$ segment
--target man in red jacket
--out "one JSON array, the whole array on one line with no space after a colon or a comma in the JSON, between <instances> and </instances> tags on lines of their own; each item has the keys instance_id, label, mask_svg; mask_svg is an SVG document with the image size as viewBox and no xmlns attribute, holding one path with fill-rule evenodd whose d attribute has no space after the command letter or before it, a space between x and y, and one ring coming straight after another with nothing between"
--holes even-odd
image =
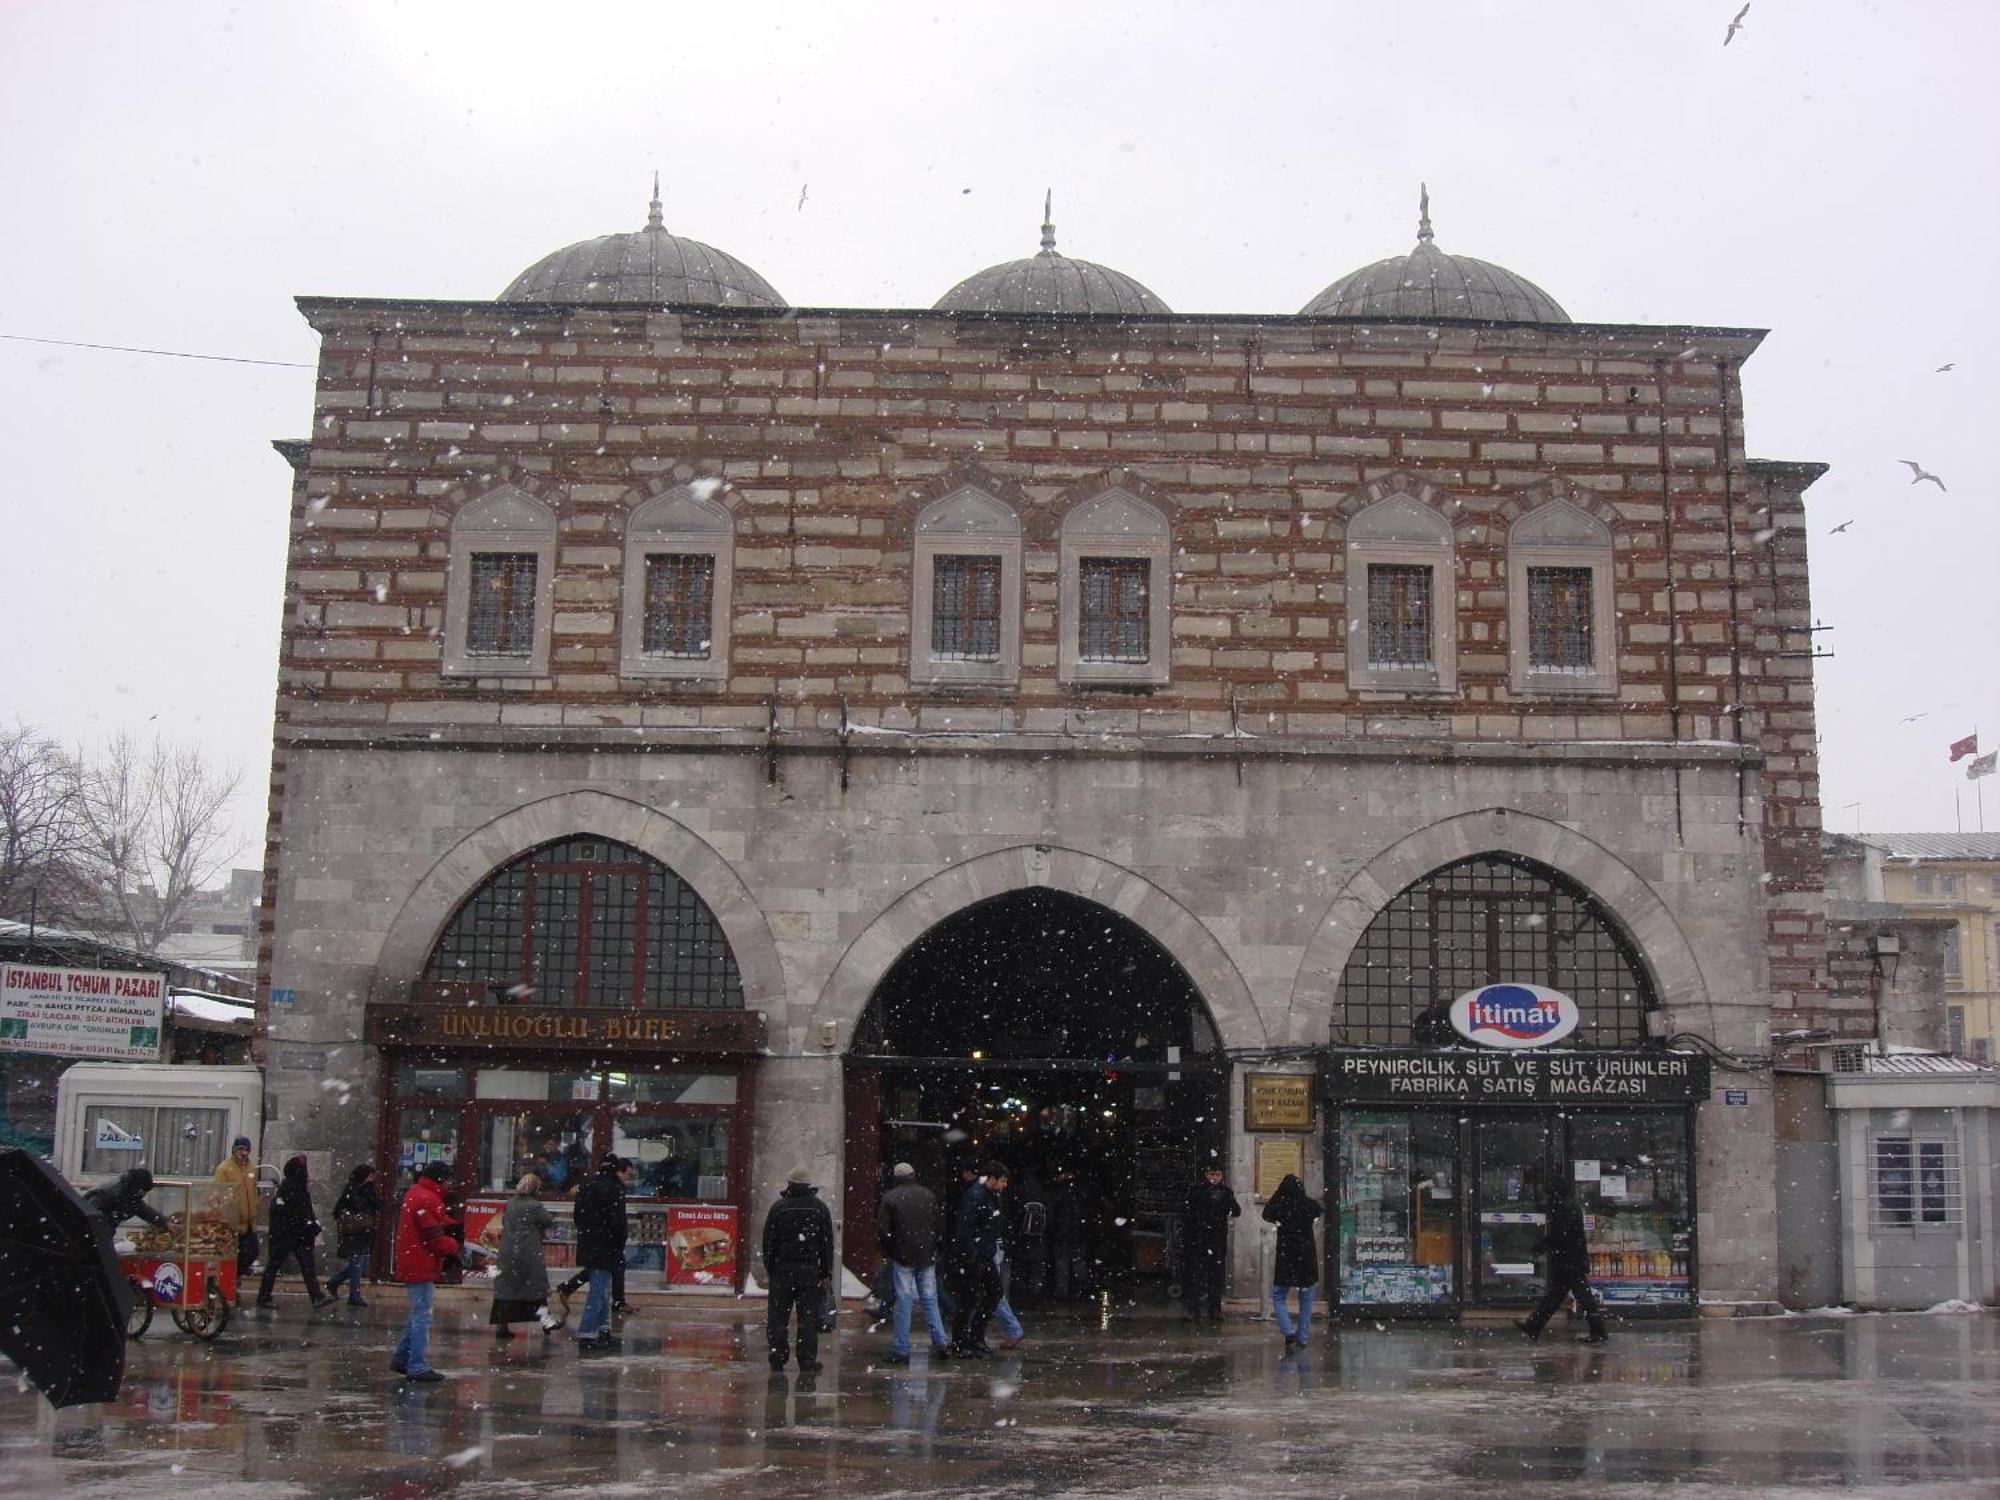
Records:
<instances>
[{"instance_id":1,"label":"man in red jacket","mask_svg":"<svg viewBox=\"0 0 2000 1500\"><path fill-rule=\"evenodd\" d=\"M450 1222L443 1195L443 1184L451 1177L451 1168L440 1160L428 1163L402 1199L394 1250L394 1275L406 1285L409 1313L391 1360L391 1368L400 1376L415 1382L436 1383L445 1377L427 1364L427 1349L435 1286L448 1258L460 1255L461 1245L450 1235Z\"/></svg>"}]
</instances>

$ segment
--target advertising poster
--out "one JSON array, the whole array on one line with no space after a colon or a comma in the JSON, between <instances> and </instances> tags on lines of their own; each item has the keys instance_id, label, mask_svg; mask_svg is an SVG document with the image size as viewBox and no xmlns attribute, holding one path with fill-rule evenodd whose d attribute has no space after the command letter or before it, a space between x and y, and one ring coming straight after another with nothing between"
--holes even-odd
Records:
<instances>
[{"instance_id":1,"label":"advertising poster","mask_svg":"<svg viewBox=\"0 0 2000 1500\"><path fill-rule=\"evenodd\" d=\"M10 963L0 965L0 1050L118 1061L156 1061L160 1058L165 979L161 973L72 969Z\"/></svg>"},{"instance_id":2,"label":"advertising poster","mask_svg":"<svg viewBox=\"0 0 2000 1500\"><path fill-rule=\"evenodd\" d=\"M739 1247L739 1212L734 1205L670 1204L666 1210L667 1249L665 1278L669 1288L733 1293L738 1275Z\"/></svg>"}]
</instances>

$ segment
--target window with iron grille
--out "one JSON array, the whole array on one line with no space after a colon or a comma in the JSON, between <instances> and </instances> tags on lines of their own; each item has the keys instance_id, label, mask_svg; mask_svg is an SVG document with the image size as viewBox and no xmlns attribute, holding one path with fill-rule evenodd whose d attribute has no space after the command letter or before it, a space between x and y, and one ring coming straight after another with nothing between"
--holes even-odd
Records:
<instances>
[{"instance_id":1,"label":"window with iron grille","mask_svg":"<svg viewBox=\"0 0 2000 1500\"><path fill-rule=\"evenodd\" d=\"M1085 557L1080 560L1079 629L1079 654L1082 660L1142 663L1149 659L1149 562L1142 558Z\"/></svg>"},{"instance_id":2,"label":"window with iron grille","mask_svg":"<svg viewBox=\"0 0 2000 1500\"><path fill-rule=\"evenodd\" d=\"M525 659L533 654L538 557L534 552L474 552L471 559L471 589L467 612L466 655Z\"/></svg>"},{"instance_id":3,"label":"window with iron grille","mask_svg":"<svg viewBox=\"0 0 2000 1500\"><path fill-rule=\"evenodd\" d=\"M711 554L655 554L645 556L645 595L642 648L646 655L705 659L711 650L713 591L715 559Z\"/></svg>"},{"instance_id":4,"label":"window with iron grille","mask_svg":"<svg viewBox=\"0 0 2000 1500\"><path fill-rule=\"evenodd\" d=\"M1450 1040L1447 1011L1458 994L1489 983L1514 982L1546 986L1571 996L1579 1006L1579 1027L1565 1046L1630 1049L1647 1041L1645 1019L1657 1001L1634 946L1586 891L1567 879L1525 860L1487 855L1450 865L1402 890L1380 911L1360 939L1343 972L1333 1038L1336 1043L1403 1046Z\"/></svg>"},{"instance_id":5,"label":"window with iron grille","mask_svg":"<svg viewBox=\"0 0 2000 1500\"><path fill-rule=\"evenodd\" d=\"M742 1008L740 974L725 936L709 908L672 870L633 848L601 838L577 837L541 847L498 870L463 903L434 947L424 975L429 981L481 985L496 993L525 985L539 1004L551 1007Z\"/></svg>"},{"instance_id":6,"label":"window with iron grille","mask_svg":"<svg viewBox=\"0 0 2000 1500\"><path fill-rule=\"evenodd\" d=\"M1001 650L1001 597L1002 559L997 555L943 555L934 557L930 654L935 659L970 661L997 661Z\"/></svg>"},{"instance_id":7,"label":"window with iron grille","mask_svg":"<svg viewBox=\"0 0 2000 1500\"><path fill-rule=\"evenodd\" d=\"M1870 1164L1872 1219L1877 1228L1921 1228L1959 1225L1963 1215L1963 1187L1956 1139L1904 1135L1875 1136Z\"/></svg>"},{"instance_id":8,"label":"window with iron grille","mask_svg":"<svg viewBox=\"0 0 2000 1500\"><path fill-rule=\"evenodd\" d=\"M1369 564L1368 569L1368 660L1370 667L1427 667L1433 664L1432 568L1425 565L1396 564Z\"/></svg>"},{"instance_id":9,"label":"window with iron grille","mask_svg":"<svg viewBox=\"0 0 2000 1500\"><path fill-rule=\"evenodd\" d=\"M1593 596L1593 569L1586 567L1529 567L1528 572L1530 667L1538 671L1588 672L1595 669Z\"/></svg>"}]
</instances>

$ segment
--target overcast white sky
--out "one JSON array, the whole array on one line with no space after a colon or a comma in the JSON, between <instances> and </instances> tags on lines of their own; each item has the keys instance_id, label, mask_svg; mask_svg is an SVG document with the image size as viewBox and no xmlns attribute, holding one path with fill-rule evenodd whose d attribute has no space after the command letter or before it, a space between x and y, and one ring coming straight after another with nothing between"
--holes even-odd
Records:
<instances>
[{"instance_id":1,"label":"overcast white sky","mask_svg":"<svg viewBox=\"0 0 2000 1500\"><path fill-rule=\"evenodd\" d=\"M1 8L0 333L311 364L316 344L291 303L295 293L486 299L556 246L642 224L652 169L661 169L668 227L738 254L797 305L926 306L973 269L1034 252L1043 188L1054 186L1062 249L1133 273L1180 311L1294 311L1333 278L1412 243L1418 180L1429 181L1440 247L1502 263L1546 287L1578 320L1740 325L1774 330L1746 372L1750 453L1833 465L1811 495L1818 666L1826 818L1833 828L1953 829L1956 791L1974 828L1973 795L1944 746L1972 729L2000 744L2000 504L1982 444L1999 411L1999 8L1989 0L1756 0L1734 45L1721 42L1737 3L1097 4L739 6L318 3L240 6L15 0ZM260 861L289 478L268 440L308 433L311 370L150 357L0 340L0 504L10 556L0 710L76 740L167 725L245 770L240 863ZM1951 488L1912 487L1901 458L1919 459ZM2000 779L1993 779L1986 826L2000 830Z\"/></svg>"}]
</instances>

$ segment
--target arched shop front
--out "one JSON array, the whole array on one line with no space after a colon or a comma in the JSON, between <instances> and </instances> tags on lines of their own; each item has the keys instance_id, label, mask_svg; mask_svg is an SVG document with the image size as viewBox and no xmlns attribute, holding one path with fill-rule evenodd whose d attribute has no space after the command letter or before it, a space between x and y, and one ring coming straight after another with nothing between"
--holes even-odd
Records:
<instances>
[{"instance_id":1,"label":"arched shop front","mask_svg":"<svg viewBox=\"0 0 2000 1500\"><path fill-rule=\"evenodd\" d=\"M1228 1072L1214 1027L1195 985L1164 948L1129 918L1080 896L1038 886L991 898L941 921L906 951L880 982L858 1026L845 1073L847 1148L844 1253L849 1267L866 1275L875 1266L874 1208L891 1164L906 1159L947 1204L958 1189L960 1167L996 1157L1011 1166L1020 1201L1043 1201L1044 1223L1025 1227L1033 1243L1016 1249L1016 1278L1032 1277L1056 1295L1160 1288L1169 1280L1176 1219L1199 1160L1226 1147ZM1065 1277L1049 1255L1046 1277L1031 1269L1038 1248L1059 1243L1077 1247Z\"/></svg>"},{"instance_id":2,"label":"arched shop front","mask_svg":"<svg viewBox=\"0 0 2000 1500\"><path fill-rule=\"evenodd\" d=\"M711 910L676 872L638 850L606 838L581 835L542 845L507 863L468 895L442 928L406 1003L368 1006L367 1037L383 1055L382 1160L395 1163L399 1190L430 1160L452 1166L451 1188L470 1209L469 1232L531 1171L560 1220L583 1175L608 1151L632 1159L638 1171L631 1192L634 1233L628 1261L636 1286L659 1285L675 1215L723 1223L749 1206L753 1062L765 1039L761 1016L746 1010L737 962ZM552 1266L572 1263L565 1221L549 1247Z\"/></svg>"},{"instance_id":3,"label":"arched shop front","mask_svg":"<svg viewBox=\"0 0 2000 1500\"><path fill-rule=\"evenodd\" d=\"M1630 1311L1690 1313L1696 1298L1695 1105L1710 1092L1706 1057L1669 1048L1655 1033L1658 996L1635 944L1586 890L1557 872L1508 854L1486 854L1441 868L1398 893L1375 917L1345 964L1320 1084L1327 1109L1326 1172L1338 1209L1326 1247L1331 1294L1343 1312L1453 1316L1469 1308L1525 1306L1544 1290L1533 1246L1542 1234L1544 1190L1558 1176L1574 1182L1589 1223L1592 1279L1610 1303ZM1454 999L1495 984L1531 986L1566 997L1575 1028L1544 1048L1492 1026L1453 1026Z\"/></svg>"}]
</instances>

